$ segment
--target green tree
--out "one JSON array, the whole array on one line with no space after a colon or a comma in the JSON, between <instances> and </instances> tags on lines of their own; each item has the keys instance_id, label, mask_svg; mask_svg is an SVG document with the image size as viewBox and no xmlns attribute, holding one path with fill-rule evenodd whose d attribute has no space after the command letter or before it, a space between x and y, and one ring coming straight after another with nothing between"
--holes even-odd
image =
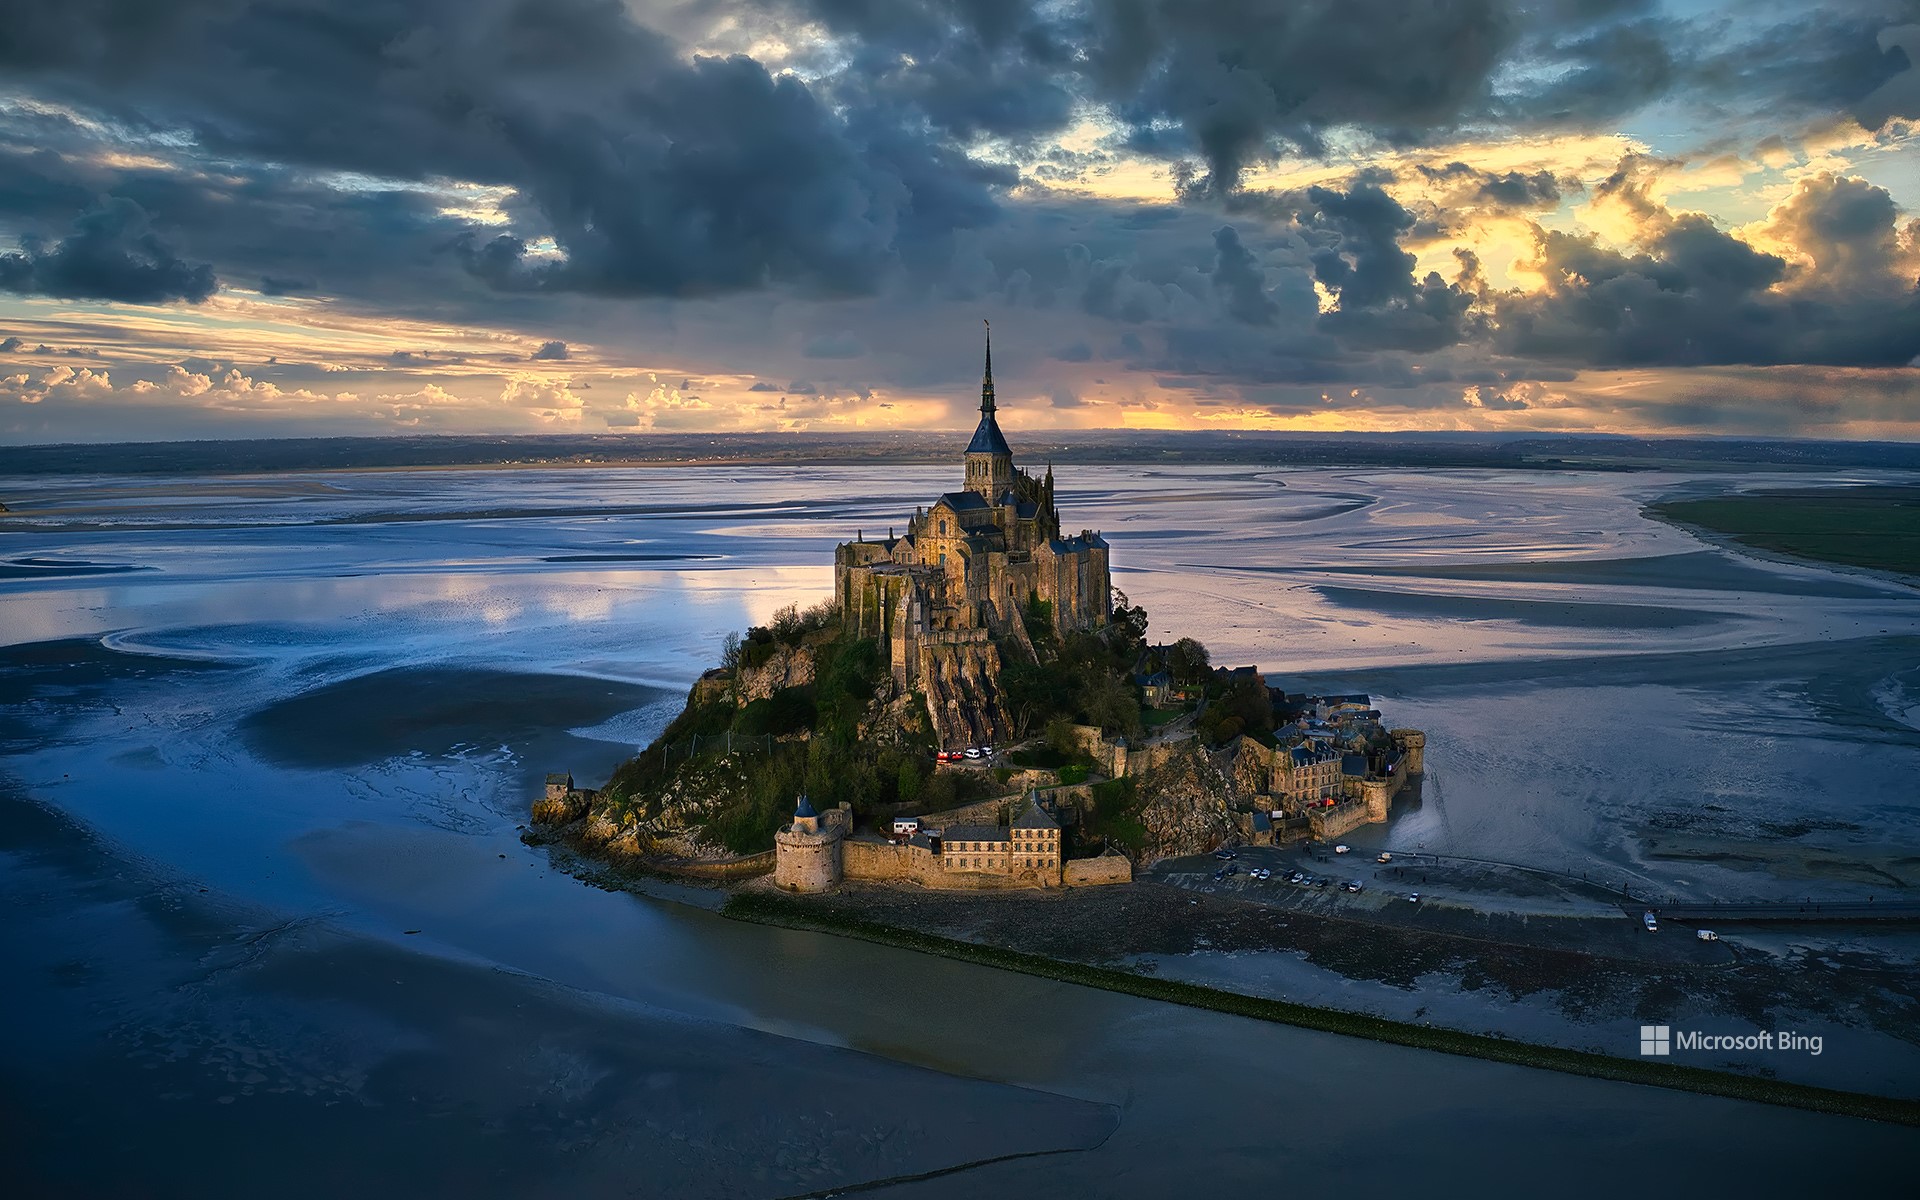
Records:
<instances>
[{"instance_id":1,"label":"green tree","mask_svg":"<svg viewBox=\"0 0 1920 1200\"><path fill-rule=\"evenodd\" d=\"M1191 637L1183 637L1167 649L1167 668L1175 684L1191 686L1204 680L1210 669L1210 654L1203 644Z\"/></svg>"},{"instance_id":2,"label":"green tree","mask_svg":"<svg viewBox=\"0 0 1920 1200\"><path fill-rule=\"evenodd\" d=\"M1025 738L1031 728L1042 726L1071 703L1071 686L1059 671L1049 666L1015 661L1003 667L1000 677L1002 706L1013 723L1015 738Z\"/></svg>"},{"instance_id":3,"label":"green tree","mask_svg":"<svg viewBox=\"0 0 1920 1200\"><path fill-rule=\"evenodd\" d=\"M1083 679L1080 698L1082 708L1088 724L1097 725L1107 734L1132 735L1138 731L1140 724L1140 710L1135 688L1110 671L1089 674Z\"/></svg>"}]
</instances>

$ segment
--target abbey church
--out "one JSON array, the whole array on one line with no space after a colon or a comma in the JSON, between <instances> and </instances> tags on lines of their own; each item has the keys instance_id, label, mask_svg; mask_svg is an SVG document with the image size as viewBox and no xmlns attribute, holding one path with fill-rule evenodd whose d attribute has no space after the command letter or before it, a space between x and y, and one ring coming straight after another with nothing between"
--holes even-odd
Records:
<instances>
[{"instance_id":1,"label":"abbey church","mask_svg":"<svg viewBox=\"0 0 1920 1200\"><path fill-rule=\"evenodd\" d=\"M964 453L964 486L917 510L903 535L840 544L835 555L836 593L847 631L885 640L894 683L903 691L922 691L942 744L955 747L995 740L1007 728L996 691L1002 643L1031 661L1035 656L1023 614L1039 614L1060 634L1105 625L1112 610L1107 542L1092 530L1062 537L1051 468L1039 479L1019 469L997 423L989 332L978 425Z\"/></svg>"}]
</instances>

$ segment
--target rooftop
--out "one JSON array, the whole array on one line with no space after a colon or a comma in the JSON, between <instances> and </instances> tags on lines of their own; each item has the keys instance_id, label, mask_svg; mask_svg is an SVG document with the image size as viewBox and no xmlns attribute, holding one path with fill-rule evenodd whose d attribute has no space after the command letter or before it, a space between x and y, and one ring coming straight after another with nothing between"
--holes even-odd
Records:
<instances>
[{"instance_id":1,"label":"rooftop","mask_svg":"<svg viewBox=\"0 0 1920 1200\"><path fill-rule=\"evenodd\" d=\"M980 453L1011 456L1010 447L999 429L993 412L985 412L982 416L979 424L964 453L971 454Z\"/></svg>"},{"instance_id":2,"label":"rooftop","mask_svg":"<svg viewBox=\"0 0 1920 1200\"><path fill-rule=\"evenodd\" d=\"M1030 797L1021 815L1013 821L1012 829L1058 829L1058 824L1038 802L1036 798Z\"/></svg>"},{"instance_id":3,"label":"rooftop","mask_svg":"<svg viewBox=\"0 0 1920 1200\"><path fill-rule=\"evenodd\" d=\"M958 841L1004 842L1010 840L1010 830L1003 826L969 825L956 825L948 828L941 833L946 843Z\"/></svg>"}]
</instances>

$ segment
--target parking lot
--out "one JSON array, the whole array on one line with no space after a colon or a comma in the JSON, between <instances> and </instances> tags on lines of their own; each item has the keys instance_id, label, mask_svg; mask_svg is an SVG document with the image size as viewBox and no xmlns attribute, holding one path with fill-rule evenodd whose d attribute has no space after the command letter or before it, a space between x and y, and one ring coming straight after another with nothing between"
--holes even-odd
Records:
<instances>
[{"instance_id":1,"label":"parking lot","mask_svg":"<svg viewBox=\"0 0 1920 1200\"><path fill-rule=\"evenodd\" d=\"M1397 851L1386 864L1379 862L1379 848L1354 846L1349 853L1337 853L1332 845L1311 844L1292 847L1236 846L1231 860L1203 854L1162 861L1147 874L1166 883L1259 902L1303 906L1327 912L1375 913L1394 907L1407 910L1448 909L1458 914L1495 913L1518 916L1614 917L1620 912L1618 895L1573 877L1518 866Z\"/></svg>"},{"instance_id":2,"label":"parking lot","mask_svg":"<svg viewBox=\"0 0 1920 1200\"><path fill-rule=\"evenodd\" d=\"M1418 889L1379 876L1383 866L1375 861L1376 852L1335 854L1329 849L1321 855L1298 847L1241 846L1231 849L1232 859L1206 855L1164 860L1151 868L1148 875L1169 884L1253 901L1319 911L1341 910L1372 913L1395 904L1412 911L1429 900L1424 894L1418 902L1407 899Z\"/></svg>"}]
</instances>

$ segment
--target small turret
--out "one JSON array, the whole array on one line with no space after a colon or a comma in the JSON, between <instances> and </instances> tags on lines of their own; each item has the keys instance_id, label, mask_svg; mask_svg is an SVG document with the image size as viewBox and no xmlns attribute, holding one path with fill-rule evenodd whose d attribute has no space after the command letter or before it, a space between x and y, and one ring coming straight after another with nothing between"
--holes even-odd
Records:
<instances>
[{"instance_id":1,"label":"small turret","mask_svg":"<svg viewBox=\"0 0 1920 1200\"><path fill-rule=\"evenodd\" d=\"M819 831L820 820L819 815L804 792L799 795L792 825L792 831L796 833L810 833Z\"/></svg>"}]
</instances>

